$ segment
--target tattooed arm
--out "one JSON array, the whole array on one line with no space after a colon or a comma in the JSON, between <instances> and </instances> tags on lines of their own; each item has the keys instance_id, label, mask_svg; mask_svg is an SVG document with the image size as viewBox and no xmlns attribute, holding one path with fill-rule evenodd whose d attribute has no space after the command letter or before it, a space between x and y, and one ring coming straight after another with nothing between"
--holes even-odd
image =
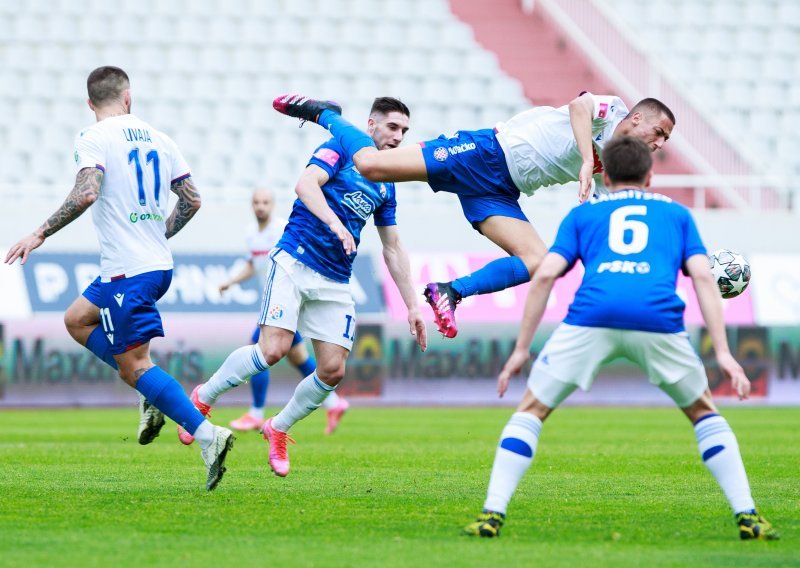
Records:
<instances>
[{"instance_id":1,"label":"tattooed arm","mask_svg":"<svg viewBox=\"0 0 800 568\"><path fill-rule=\"evenodd\" d=\"M96 168L89 167L79 170L74 187L61 206L54 214L30 235L26 236L10 249L5 259L6 264L12 264L17 258L21 258L20 264L25 264L31 251L42 245L47 237L51 236L77 218L97 200L104 175L102 171Z\"/></svg>"},{"instance_id":2,"label":"tattooed arm","mask_svg":"<svg viewBox=\"0 0 800 568\"><path fill-rule=\"evenodd\" d=\"M171 185L171 191L178 196L178 201L166 223L166 238L168 239L175 235L182 229L201 207L201 197L190 176Z\"/></svg>"}]
</instances>

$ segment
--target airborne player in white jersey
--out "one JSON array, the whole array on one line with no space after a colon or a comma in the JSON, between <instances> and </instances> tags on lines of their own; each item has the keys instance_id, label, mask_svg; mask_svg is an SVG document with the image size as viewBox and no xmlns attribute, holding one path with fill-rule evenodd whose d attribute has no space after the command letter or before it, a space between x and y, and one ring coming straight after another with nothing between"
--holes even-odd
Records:
<instances>
[{"instance_id":1,"label":"airborne player in white jersey","mask_svg":"<svg viewBox=\"0 0 800 568\"><path fill-rule=\"evenodd\" d=\"M23 265L31 252L93 205L93 219L101 250L101 274L65 312L65 325L73 338L119 372L120 378L140 393L140 419L139 444L149 444L158 434L166 415L195 435L201 446L208 473L206 488L212 491L222 478L226 456L233 443L232 433L224 428L212 425L194 406L176 380L151 361L148 341L165 335L156 302L167 291L172 278L173 259L166 240L181 230L200 207L200 196L192 180L189 168L176 144L168 137L132 114L129 77L121 68L106 66L93 70L87 80L88 104L96 116L96 123L81 131L76 138L74 154L78 172L74 188L60 208L41 226L10 249L5 260L9 264L20 258ZM168 217L169 190L178 196L178 203Z\"/></svg>"},{"instance_id":2,"label":"airborne player in white jersey","mask_svg":"<svg viewBox=\"0 0 800 568\"><path fill-rule=\"evenodd\" d=\"M446 337L456 337L457 329L454 314L457 305L464 297L498 291L529 281L548 249L521 209L518 201L521 192L531 195L541 187L578 180L580 202L585 201L591 194L593 176L599 174L602 167L596 155L613 136L626 135L641 139L654 152L666 142L675 124L674 116L667 106L653 98L643 99L629 111L621 99L614 96L599 96L586 92L560 108L542 106L526 111L491 129L458 132L450 138L444 136L412 146L378 152L369 136L341 117L338 105L295 95L281 96L273 102L274 108L284 114L320 124L337 139L363 176L373 182L425 181L435 190L457 194L466 218L474 228L508 253L508 257L495 260L473 273L447 283L429 283L423 292L433 310L438 328Z\"/></svg>"}]
</instances>

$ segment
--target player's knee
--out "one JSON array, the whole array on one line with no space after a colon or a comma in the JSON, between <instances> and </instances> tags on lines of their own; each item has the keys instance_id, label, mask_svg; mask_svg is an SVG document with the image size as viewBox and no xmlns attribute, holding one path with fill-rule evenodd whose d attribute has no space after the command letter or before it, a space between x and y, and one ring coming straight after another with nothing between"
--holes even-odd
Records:
<instances>
[{"instance_id":1,"label":"player's knee","mask_svg":"<svg viewBox=\"0 0 800 568\"><path fill-rule=\"evenodd\" d=\"M538 268L544 258L544 254L538 251L532 251L521 256L521 258L527 268L529 273L532 277L535 272Z\"/></svg>"},{"instance_id":2,"label":"player's knee","mask_svg":"<svg viewBox=\"0 0 800 568\"><path fill-rule=\"evenodd\" d=\"M288 353L289 349L276 343L271 342L265 345L261 344L260 345L263 355L268 365L272 366L279 362Z\"/></svg>"},{"instance_id":3,"label":"player's knee","mask_svg":"<svg viewBox=\"0 0 800 568\"><path fill-rule=\"evenodd\" d=\"M330 386L334 386L338 385L344 377L345 373L345 363L343 362L327 362L324 364L318 364L316 372L318 377L325 383Z\"/></svg>"}]
</instances>

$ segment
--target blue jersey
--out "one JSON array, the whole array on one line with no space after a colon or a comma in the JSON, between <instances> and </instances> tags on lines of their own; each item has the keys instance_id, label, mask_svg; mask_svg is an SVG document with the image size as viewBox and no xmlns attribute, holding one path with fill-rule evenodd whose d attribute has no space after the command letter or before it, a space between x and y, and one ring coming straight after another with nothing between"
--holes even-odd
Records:
<instances>
[{"instance_id":1,"label":"blue jersey","mask_svg":"<svg viewBox=\"0 0 800 568\"><path fill-rule=\"evenodd\" d=\"M360 233L370 216L374 216L375 226L395 225L396 198L394 183L373 183L362 176L353 165L352 160L335 140L332 139L318 147L309 162L325 170L331 178L322 187L327 203L354 238L357 247L360 242ZM352 264L356 254L346 255L340 239L299 200L294 201L293 209L283 235L275 247L282 249L302 263L326 277L338 282L349 282L352 270Z\"/></svg>"},{"instance_id":2,"label":"blue jersey","mask_svg":"<svg viewBox=\"0 0 800 568\"><path fill-rule=\"evenodd\" d=\"M585 274L564 322L571 325L670 333L684 331L683 314L685 304L676 294L677 274L690 256L707 253L690 213L685 207L660 194L631 190L624 190L595 198L572 210L561 224L554 244L550 250L564 257L571 267L579 258L584 263Z\"/></svg>"}]
</instances>

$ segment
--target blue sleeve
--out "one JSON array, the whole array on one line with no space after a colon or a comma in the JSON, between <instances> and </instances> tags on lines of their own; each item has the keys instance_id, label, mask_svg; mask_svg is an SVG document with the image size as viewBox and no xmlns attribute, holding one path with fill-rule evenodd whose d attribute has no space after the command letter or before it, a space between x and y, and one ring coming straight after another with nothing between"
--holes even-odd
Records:
<instances>
[{"instance_id":1,"label":"blue sleeve","mask_svg":"<svg viewBox=\"0 0 800 568\"><path fill-rule=\"evenodd\" d=\"M321 168L332 178L339 172L343 164L343 151L335 139L330 139L317 148L310 159L307 165L315 165Z\"/></svg>"},{"instance_id":2,"label":"blue sleeve","mask_svg":"<svg viewBox=\"0 0 800 568\"><path fill-rule=\"evenodd\" d=\"M395 185L387 183L388 199L377 208L374 214L374 222L375 226L389 226L397 224L396 217L396 210L397 204L396 200Z\"/></svg>"},{"instance_id":3,"label":"blue sleeve","mask_svg":"<svg viewBox=\"0 0 800 568\"><path fill-rule=\"evenodd\" d=\"M692 256L699 254L707 255L707 250L702 241L692 215L687 209L683 209L684 213L684 246L682 259L681 263L684 274L688 274L685 267L685 262Z\"/></svg>"},{"instance_id":4,"label":"blue sleeve","mask_svg":"<svg viewBox=\"0 0 800 568\"><path fill-rule=\"evenodd\" d=\"M568 263L567 272L573 266L578 259L580 255L579 241L576 220L576 214L577 208L574 208L560 224L554 244L550 249L550 252L556 253L563 257Z\"/></svg>"}]
</instances>

